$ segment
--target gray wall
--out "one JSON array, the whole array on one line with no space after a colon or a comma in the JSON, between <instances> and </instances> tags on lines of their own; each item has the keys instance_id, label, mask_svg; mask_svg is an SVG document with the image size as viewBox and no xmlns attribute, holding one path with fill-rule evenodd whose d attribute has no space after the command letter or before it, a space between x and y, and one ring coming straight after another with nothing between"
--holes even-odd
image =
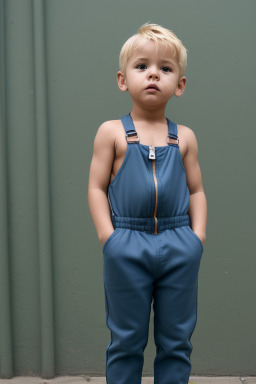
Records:
<instances>
[{"instance_id":1,"label":"gray wall","mask_svg":"<svg viewBox=\"0 0 256 384\"><path fill-rule=\"evenodd\" d=\"M105 352L111 336L105 324L102 251L89 211L87 197L89 169L96 131L103 121L117 119L131 111L131 101L129 95L120 92L117 86L118 56L123 43L146 21L157 23L174 31L181 39L188 50L187 87L182 97L171 100L165 114L175 122L189 126L195 131L199 145L199 158L208 205L207 237L199 277L198 323L192 338L192 375L256 375L255 244L255 139L255 97L256 79L255 26L256 4L253 0L240 1L236 0L115 1L55 0L0 0L1 21L0 50L0 82L1 107L0 128L0 263L0 377L32 374L50 378L57 374L105 375ZM153 375L154 344L152 311L149 342L145 352L144 375Z\"/></svg>"}]
</instances>

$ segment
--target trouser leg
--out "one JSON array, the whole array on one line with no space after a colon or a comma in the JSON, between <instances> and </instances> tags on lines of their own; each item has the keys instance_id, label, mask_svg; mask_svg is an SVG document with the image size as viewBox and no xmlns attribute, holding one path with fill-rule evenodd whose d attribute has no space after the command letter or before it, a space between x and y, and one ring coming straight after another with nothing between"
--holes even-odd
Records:
<instances>
[{"instance_id":1,"label":"trouser leg","mask_svg":"<svg viewBox=\"0 0 256 384\"><path fill-rule=\"evenodd\" d=\"M191 364L190 357L192 350L192 346L190 339L195 328L197 319L198 276L198 274L202 251L199 243L188 237L184 238L184 242L180 237L176 238L173 233L172 239L166 239L166 246L162 249L168 250L162 260L162 267L161 274L155 283L153 295L154 299L153 307L154 311L154 335L157 353L154 362L154 370L155 384L188 384L191 369ZM182 233L182 229L178 233Z\"/></svg>"},{"instance_id":2,"label":"trouser leg","mask_svg":"<svg viewBox=\"0 0 256 384\"><path fill-rule=\"evenodd\" d=\"M148 341L149 323L151 307L153 287L153 279L150 273L148 263L145 257L141 254L139 244L135 241L130 241L135 238L135 233L131 238L127 238L131 233L127 231L127 237L125 232L120 237L118 234L118 239L122 238L122 242L112 242L112 246L107 248L104 258L104 281L105 297L106 323L111 332L111 340L106 351L106 378L107 384L140 384L144 360L144 350Z\"/></svg>"},{"instance_id":3,"label":"trouser leg","mask_svg":"<svg viewBox=\"0 0 256 384\"><path fill-rule=\"evenodd\" d=\"M191 370L190 355L192 351L192 346L190 340L191 336L196 324L197 312L197 287L195 286L189 290L179 287L166 287L160 283L156 289L154 296L154 302L153 306L155 315L154 320L154 334L157 351L157 354L154 363L155 384L187 384ZM184 306L179 303L184 303Z\"/></svg>"}]
</instances>

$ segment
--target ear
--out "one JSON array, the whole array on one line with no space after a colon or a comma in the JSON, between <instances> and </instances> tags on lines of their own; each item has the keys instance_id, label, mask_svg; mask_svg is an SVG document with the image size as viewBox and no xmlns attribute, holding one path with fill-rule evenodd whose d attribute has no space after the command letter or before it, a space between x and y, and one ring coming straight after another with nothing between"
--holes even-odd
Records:
<instances>
[{"instance_id":1,"label":"ear","mask_svg":"<svg viewBox=\"0 0 256 384\"><path fill-rule=\"evenodd\" d=\"M187 80L185 76L183 76L179 81L176 89L174 94L176 95L174 96L180 97L183 93L185 89L186 84L186 80Z\"/></svg>"},{"instance_id":2,"label":"ear","mask_svg":"<svg viewBox=\"0 0 256 384\"><path fill-rule=\"evenodd\" d=\"M128 89L126 82L126 80L124 74L123 75L122 71L118 71L117 74L117 80L119 89L123 92L126 92Z\"/></svg>"}]
</instances>

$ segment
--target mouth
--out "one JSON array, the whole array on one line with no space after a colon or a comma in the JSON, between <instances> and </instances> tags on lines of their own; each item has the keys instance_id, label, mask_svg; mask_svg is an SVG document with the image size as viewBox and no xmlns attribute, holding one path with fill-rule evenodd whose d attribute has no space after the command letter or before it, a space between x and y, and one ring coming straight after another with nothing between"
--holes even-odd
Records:
<instances>
[{"instance_id":1,"label":"mouth","mask_svg":"<svg viewBox=\"0 0 256 384\"><path fill-rule=\"evenodd\" d=\"M158 89L157 85L153 84L149 84L151 85L148 85L146 89L154 89L159 91L159 87Z\"/></svg>"}]
</instances>

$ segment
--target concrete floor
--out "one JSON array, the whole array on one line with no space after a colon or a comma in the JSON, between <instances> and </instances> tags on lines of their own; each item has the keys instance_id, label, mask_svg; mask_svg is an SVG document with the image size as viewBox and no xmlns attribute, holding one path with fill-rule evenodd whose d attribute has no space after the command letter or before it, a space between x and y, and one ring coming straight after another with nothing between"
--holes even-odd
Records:
<instances>
[{"instance_id":1,"label":"concrete floor","mask_svg":"<svg viewBox=\"0 0 256 384\"><path fill-rule=\"evenodd\" d=\"M85 384L90 382L90 384L106 384L106 380L105 377L74 376L62 376L52 379L43 379L39 377L18 376L11 379L0 379L0 384L63 384ZM221 377L209 377L195 376L191 376L188 384L256 384L256 377L231 377L227 376ZM142 384L154 384L154 378L152 377L142 377Z\"/></svg>"}]
</instances>

